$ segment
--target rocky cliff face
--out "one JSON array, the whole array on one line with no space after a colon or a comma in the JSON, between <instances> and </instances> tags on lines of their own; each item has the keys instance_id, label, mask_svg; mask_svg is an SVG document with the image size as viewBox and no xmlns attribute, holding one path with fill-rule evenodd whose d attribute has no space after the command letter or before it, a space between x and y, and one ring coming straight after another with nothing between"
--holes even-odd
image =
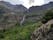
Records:
<instances>
[{"instance_id":1,"label":"rocky cliff face","mask_svg":"<svg viewBox=\"0 0 53 40\"><path fill-rule=\"evenodd\" d=\"M27 10L27 8L26 8L22 5L13 5L8 2L2 1L0 1L0 6L6 7L7 8L14 12L23 12Z\"/></svg>"},{"instance_id":2,"label":"rocky cliff face","mask_svg":"<svg viewBox=\"0 0 53 40\"><path fill-rule=\"evenodd\" d=\"M39 28L32 33L31 39L34 40L53 40L53 19L49 21L45 24L44 24Z\"/></svg>"},{"instance_id":3,"label":"rocky cliff face","mask_svg":"<svg viewBox=\"0 0 53 40\"><path fill-rule=\"evenodd\" d=\"M23 15L26 15L26 18L25 19L26 22L35 22L41 19L43 16L45 11L46 11L47 9L51 9L53 7L53 2L50 3L49 4L46 4L41 6L34 6L34 7L29 8L28 11L27 8L24 7L23 5L13 5L9 3L8 2L0 1L0 26L1 28L6 28L7 27L8 28L8 25L10 27L10 25L12 26L11 24L13 24L14 25L14 22L16 24L17 22L20 22L23 19ZM46 10L44 11L44 10ZM10 25L9 25L10 24ZM4 25L4 26L3 26ZM7 26L6 26L7 25Z\"/></svg>"},{"instance_id":4,"label":"rocky cliff face","mask_svg":"<svg viewBox=\"0 0 53 40\"><path fill-rule=\"evenodd\" d=\"M12 26L14 26L18 21L19 23L22 18L23 12L24 12L28 9L26 8L22 5L13 5L9 3L4 1L0 1L0 29L4 29L9 28Z\"/></svg>"}]
</instances>

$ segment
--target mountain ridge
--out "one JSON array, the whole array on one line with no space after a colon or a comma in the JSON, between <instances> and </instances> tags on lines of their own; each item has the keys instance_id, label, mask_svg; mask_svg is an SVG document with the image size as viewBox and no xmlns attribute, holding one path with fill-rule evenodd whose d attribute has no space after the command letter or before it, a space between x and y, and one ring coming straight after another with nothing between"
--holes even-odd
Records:
<instances>
[{"instance_id":1,"label":"mountain ridge","mask_svg":"<svg viewBox=\"0 0 53 40\"><path fill-rule=\"evenodd\" d=\"M33 6L28 9L26 8L22 5L12 5L7 2L8 3L1 1L0 2L0 15L1 13L0 19L1 17L0 24L1 22L3 26L3 22L4 23L6 27L6 24L10 23L8 26L12 24L15 25L18 21L19 25L21 21L22 22L23 21L23 23L28 22L36 22L42 19L42 18L45 14L45 11L47 11L53 8L53 2L51 2L47 4L40 6ZM24 19L24 21L22 20ZM27 17L24 17L25 16ZM8 28L8 27L7 26L7 28Z\"/></svg>"},{"instance_id":2,"label":"mountain ridge","mask_svg":"<svg viewBox=\"0 0 53 40\"><path fill-rule=\"evenodd\" d=\"M0 1L0 6L3 6L8 8L9 9L13 11L16 11L16 9L19 13L19 11L22 12L26 11L28 9L26 8L22 5L13 5L8 2L2 1Z\"/></svg>"}]
</instances>

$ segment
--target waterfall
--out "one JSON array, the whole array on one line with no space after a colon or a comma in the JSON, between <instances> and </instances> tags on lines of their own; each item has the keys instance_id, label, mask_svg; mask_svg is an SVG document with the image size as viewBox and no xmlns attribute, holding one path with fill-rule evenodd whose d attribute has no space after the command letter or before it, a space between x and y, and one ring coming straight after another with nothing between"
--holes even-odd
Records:
<instances>
[{"instance_id":1,"label":"waterfall","mask_svg":"<svg viewBox=\"0 0 53 40\"><path fill-rule=\"evenodd\" d=\"M21 27L23 23L24 23L26 15L25 17L25 14L20 22Z\"/></svg>"}]
</instances>

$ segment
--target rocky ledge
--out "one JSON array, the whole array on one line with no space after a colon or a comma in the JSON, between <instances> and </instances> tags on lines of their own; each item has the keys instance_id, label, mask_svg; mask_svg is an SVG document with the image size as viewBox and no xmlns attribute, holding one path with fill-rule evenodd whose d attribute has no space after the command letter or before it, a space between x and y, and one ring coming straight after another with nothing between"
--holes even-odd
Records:
<instances>
[{"instance_id":1,"label":"rocky ledge","mask_svg":"<svg viewBox=\"0 0 53 40\"><path fill-rule=\"evenodd\" d=\"M34 40L53 40L53 19L49 21L41 26L36 30L32 33L31 39Z\"/></svg>"}]
</instances>

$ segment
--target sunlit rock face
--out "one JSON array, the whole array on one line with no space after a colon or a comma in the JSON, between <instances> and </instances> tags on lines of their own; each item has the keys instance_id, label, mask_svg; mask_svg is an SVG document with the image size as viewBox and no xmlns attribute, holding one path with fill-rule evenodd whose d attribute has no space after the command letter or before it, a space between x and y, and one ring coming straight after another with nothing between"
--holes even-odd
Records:
<instances>
[{"instance_id":1,"label":"sunlit rock face","mask_svg":"<svg viewBox=\"0 0 53 40\"><path fill-rule=\"evenodd\" d=\"M53 40L53 19L49 21L45 24L44 24L41 26L36 30L32 33L31 39L34 40Z\"/></svg>"}]
</instances>

